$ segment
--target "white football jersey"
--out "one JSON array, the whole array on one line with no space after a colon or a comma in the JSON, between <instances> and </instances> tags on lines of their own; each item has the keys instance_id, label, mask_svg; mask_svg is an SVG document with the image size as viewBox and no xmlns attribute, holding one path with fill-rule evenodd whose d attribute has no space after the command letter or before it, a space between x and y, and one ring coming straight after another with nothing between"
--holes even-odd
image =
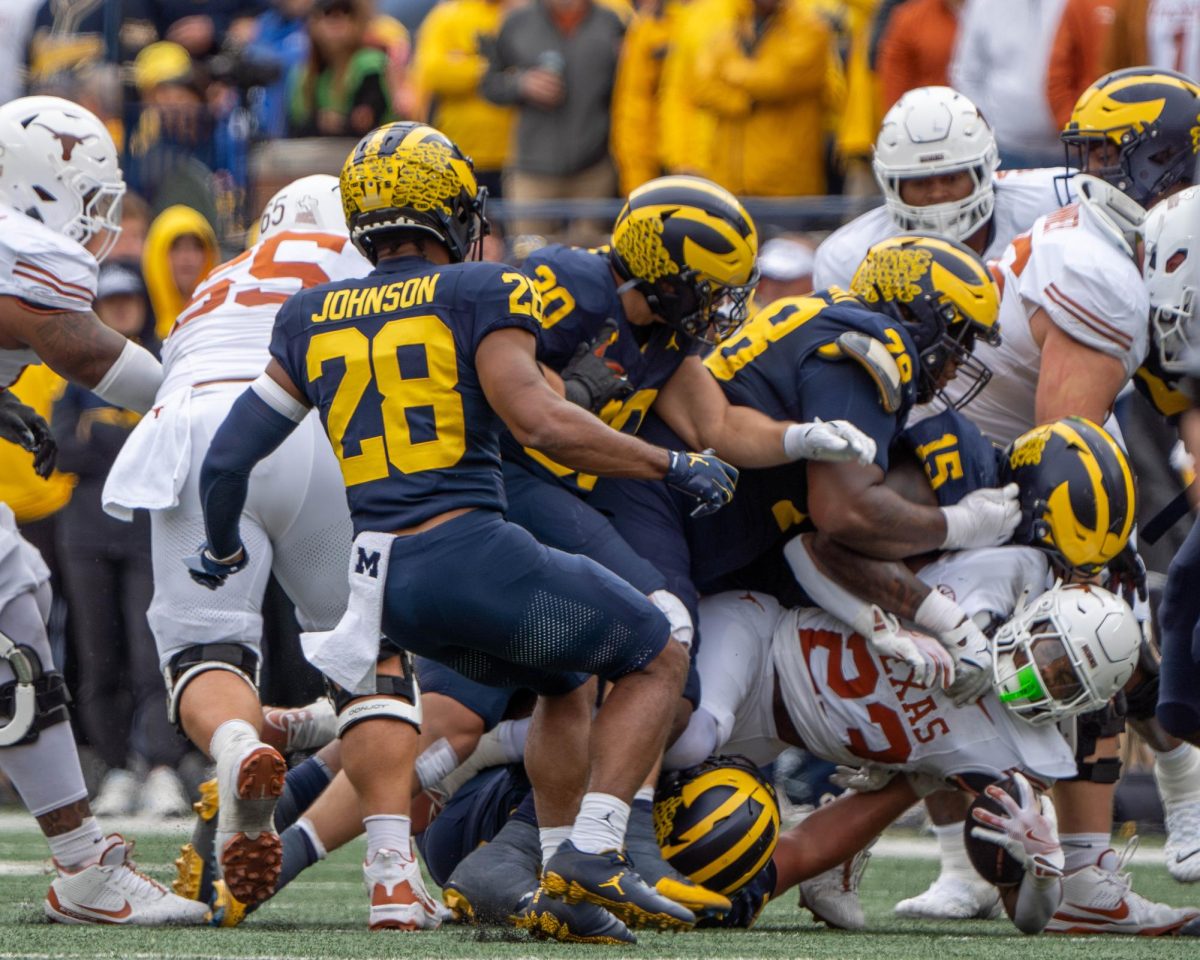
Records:
<instances>
[{"instance_id":1,"label":"white football jersey","mask_svg":"<svg viewBox=\"0 0 1200 960\"><path fill-rule=\"evenodd\" d=\"M1034 727L1011 715L992 691L976 703L958 708L941 688L928 689L912 682L912 671L905 663L875 653L865 639L831 616L809 607L788 611L777 624L772 646L772 657L790 719L809 750L829 760L856 766L865 761L945 778L972 773L998 777L1016 768L1047 782L1076 774L1074 753L1056 727ZM1009 617L1026 586L1044 590L1048 567L1043 554L1028 547L1001 547L948 554L919 573L923 581L955 598L969 614L985 611L999 618Z\"/></svg>"},{"instance_id":2,"label":"white football jersey","mask_svg":"<svg viewBox=\"0 0 1200 960\"><path fill-rule=\"evenodd\" d=\"M11 207L0 203L0 295L18 298L30 306L52 312L79 312L91 310L96 293L98 265L94 256L78 243ZM0 387L12 385L26 366L41 362L32 349L0 350Z\"/></svg>"},{"instance_id":3,"label":"white football jersey","mask_svg":"<svg viewBox=\"0 0 1200 960\"><path fill-rule=\"evenodd\" d=\"M1060 207L1055 185L1055 177L1063 173L1061 167L997 172L994 176L995 194L994 209L990 222L991 238L983 259L998 259L1015 237L1030 228L1038 218ZM847 289L857 269L870 247L903 232L892 219L886 207L882 206L865 213L831 234L817 249L813 274L814 287L818 290L831 286Z\"/></svg>"},{"instance_id":4,"label":"white football jersey","mask_svg":"<svg viewBox=\"0 0 1200 960\"><path fill-rule=\"evenodd\" d=\"M1001 345L977 343L973 354L993 371L991 381L962 411L993 441L1004 446L1037 424L1035 412L1041 353L1030 328L1030 317L1041 307L1056 326L1084 345L1120 360L1129 378L1142 363L1149 348L1149 299L1137 264L1105 230L1085 205L1073 204L1043 217L1010 245L994 270L1002 291L1000 315ZM952 381L945 392L954 399L959 389Z\"/></svg>"},{"instance_id":5,"label":"white football jersey","mask_svg":"<svg viewBox=\"0 0 1200 960\"><path fill-rule=\"evenodd\" d=\"M275 316L281 304L297 291L327 282L363 276L373 268L354 247L347 236L307 229L293 229L270 235L235 258L213 270L198 286L187 306L181 311L163 347L164 380L157 395L162 399L179 388L221 380L253 379L261 373L269 361L269 345Z\"/></svg>"}]
</instances>

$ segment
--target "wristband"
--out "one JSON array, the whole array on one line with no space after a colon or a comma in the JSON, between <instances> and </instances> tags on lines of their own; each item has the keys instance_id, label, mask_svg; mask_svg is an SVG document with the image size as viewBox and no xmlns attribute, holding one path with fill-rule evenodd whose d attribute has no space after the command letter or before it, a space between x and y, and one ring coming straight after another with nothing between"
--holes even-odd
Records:
<instances>
[{"instance_id":1,"label":"wristband","mask_svg":"<svg viewBox=\"0 0 1200 960\"><path fill-rule=\"evenodd\" d=\"M915 624L938 637L956 628L965 618L966 614L958 604L935 589L931 589L918 608L914 617Z\"/></svg>"}]
</instances>

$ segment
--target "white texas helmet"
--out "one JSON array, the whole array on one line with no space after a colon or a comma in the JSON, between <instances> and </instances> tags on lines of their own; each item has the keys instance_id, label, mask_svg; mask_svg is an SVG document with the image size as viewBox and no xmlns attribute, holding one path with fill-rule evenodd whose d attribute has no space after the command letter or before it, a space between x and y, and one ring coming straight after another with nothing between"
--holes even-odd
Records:
<instances>
[{"instance_id":1,"label":"white texas helmet","mask_svg":"<svg viewBox=\"0 0 1200 960\"><path fill-rule=\"evenodd\" d=\"M1151 307L1150 318L1155 342L1163 370L1172 373L1188 372L1191 368L1192 353L1200 342L1200 329L1194 329L1197 289L1200 284L1200 188L1193 187L1162 200L1150 210L1143 224L1144 253L1143 273Z\"/></svg>"},{"instance_id":2,"label":"white texas helmet","mask_svg":"<svg viewBox=\"0 0 1200 960\"><path fill-rule=\"evenodd\" d=\"M962 242L990 218L994 207L993 174L1000 162L993 131L976 106L967 97L946 86L926 86L907 91L884 116L874 149L874 171L892 218L902 231L938 234ZM905 203L900 196L901 180L955 173L966 170L973 178L973 192L961 200L920 207Z\"/></svg>"},{"instance_id":3,"label":"white texas helmet","mask_svg":"<svg viewBox=\"0 0 1200 960\"><path fill-rule=\"evenodd\" d=\"M341 198L339 178L333 175L316 174L297 179L280 190L267 202L258 223L258 234L254 239L259 240L284 230L309 229L349 236Z\"/></svg>"},{"instance_id":4,"label":"white texas helmet","mask_svg":"<svg viewBox=\"0 0 1200 960\"><path fill-rule=\"evenodd\" d=\"M1120 597L1090 584L1055 585L999 627L994 637L994 686L1001 701L1019 718L1038 727L1103 707L1131 677L1139 655L1142 632L1131 609Z\"/></svg>"},{"instance_id":5,"label":"white texas helmet","mask_svg":"<svg viewBox=\"0 0 1200 960\"><path fill-rule=\"evenodd\" d=\"M96 116L80 105L58 97L36 96L15 99L0 107L0 200L83 245L103 231L105 238L95 257L102 261L120 234L120 203L125 191L117 150L109 132Z\"/></svg>"}]
</instances>

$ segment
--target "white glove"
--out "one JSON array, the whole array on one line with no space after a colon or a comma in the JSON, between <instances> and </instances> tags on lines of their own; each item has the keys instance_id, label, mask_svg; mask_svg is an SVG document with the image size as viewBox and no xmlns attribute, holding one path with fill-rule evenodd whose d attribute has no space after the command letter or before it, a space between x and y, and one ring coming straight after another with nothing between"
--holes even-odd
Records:
<instances>
[{"instance_id":1,"label":"white glove","mask_svg":"<svg viewBox=\"0 0 1200 960\"><path fill-rule=\"evenodd\" d=\"M977 700L991 689L993 677L992 655L989 641L977 624L969 617L965 617L955 628L939 635L938 639L954 660L955 678L947 690L956 705L960 706Z\"/></svg>"},{"instance_id":2,"label":"white glove","mask_svg":"<svg viewBox=\"0 0 1200 960\"><path fill-rule=\"evenodd\" d=\"M847 790L852 790L858 793L871 793L883 789L896 776L897 770L865 762L861 767L838 765L834 773L829 776L830 782Z\"/></svg>"},{"instance_id":3,"label":"white glove","mask_svg":"<svg viewBox=\"0 0 1200 960\"><path fill-rule=\"evenodd\" d=\"M896 619L873 604L874 628L867 636L868 642L880 656L886 656L906 663L912 671L911 680L927 690L938 684L948 690L954 682L955 673L954 662L951 656L939 642L923 634L900 627Z\"/></svg>"},{"instance_id":4,"label":"white glove","mask_svg":"<svg viewBox=\"0 0 1200 960\"><path fill-rule=\"evenodd\" d=\"M946 520L947 532L941 548L948 550L1000 546L1010 539L1020 520L1021 512L1018 498L1019 490L1017 483L1011 483L1002 488L988 488L972 491L957 504L940 508Z\"/></svg>"},{"instance_id":5,"label":"white glove","mask_svg":"<svg viewBox=\"0 0 1200 960\"><path fill-rule=\"evenodd\" d=\"M971 835L978 839L993 843L1003 848L1023 865L1025 871L1041 881L1063 877L1065 858L1053 820L1053 806L1048 796L1039 796L1020 772L1014 772L1013 777L1020 796L1019 802L997 786L991 785L986 788L987 795L1001 804L1009 816L1002 816L978 807L973 809L972 814L975 820L993 829L977 826L972 828Z\"/></svg>"},{"instance_id":6,"label":"white glove","mask_svg":"<svg viewBox=\"0 0 1200 960\"><path fill-rule=\"evenodd\" d=\"M825 422L818 419L810 423L790 424L785 431L783 442L785 454L790 460L841 461L856 460L865 467L874 461L876 450L876 442L848 421L840 420Z\"/></svg>"}]
</instances>

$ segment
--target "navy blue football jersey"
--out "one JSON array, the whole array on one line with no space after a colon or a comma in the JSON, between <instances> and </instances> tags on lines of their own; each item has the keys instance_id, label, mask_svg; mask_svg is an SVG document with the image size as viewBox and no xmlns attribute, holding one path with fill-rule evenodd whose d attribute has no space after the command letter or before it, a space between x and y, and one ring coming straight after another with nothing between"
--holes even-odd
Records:
<instances>
[{"instance_id":1,"label":"navy blue football jersey","mask_svg":"<svg viewBox=\"0 0 1200 960\"><path fill-rule=\"evenodd\" d=\"M598 416L613 428L629 434L637 433L660 388L668 381L688 354L698 353L702 345L660 322L640 327L627 322L605 248L591 250L555 244L536 250L526 261L523 268L542 297L544 311L537 352L538 360L558 373L567 365L580 345L594 340L608 319L616 322L617 328L604 355L606 360L620 364L634 392L623 400L612 400ZM554 478L577 493L585 494L595 487L596 478L556 463L537 451L522 447L508 434L503 439L504 457L524 464L543 477Z\"/></svg>"},{"instance_id":2,"label":"navy blue football jersey","mask_svg":"<svg viewBox=\"0 0 1200 960\"><path fill-rule=\"evenodd\" d=\"M355 529L386 531L411 527L450 509L474 507L503 511L506 507L500 470L499 435L503 425L484 396L474 365L475 349L489 333L512 326L537 334L541 312L537 293L523 274L505 265L473 262L439 267L418 256L386 259L367 276L318 286L292 296L277 313L270 351L319 413L341 467Z\"/></svg>"},{"instance_id":3,"label":"navy blue football jersey","mask_svg":"<svg viewBox=\"0 0 1200 960\"><path fill-rule=\"evenodd\" d=\"M896 441L911 451L924 470L940 506L953 506L971 491L998 486L1002 451L983 435L978 427L957 410L946 410L908 426L900 434Z\"/></svg>"}]
</instances>

